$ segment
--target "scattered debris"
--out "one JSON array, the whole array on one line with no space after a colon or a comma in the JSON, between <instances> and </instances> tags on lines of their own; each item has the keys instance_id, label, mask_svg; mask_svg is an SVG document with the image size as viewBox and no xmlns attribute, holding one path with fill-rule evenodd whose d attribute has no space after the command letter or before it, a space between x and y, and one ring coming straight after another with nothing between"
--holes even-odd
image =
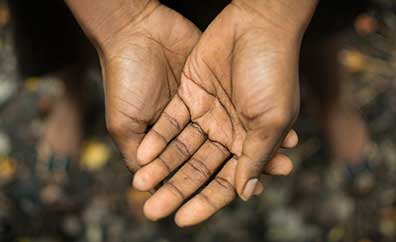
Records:
<instances>
[{"instance_id":1,"label":"scattered debris","mask_svg":"<svg viewBox=\"0 0 396 242\"><path fill-rule=\"evenodd\" d=\"M97 170L103 167L108 161L111 153L109 147L104 143L97 141L89 141L84 146L83 151L81 157L81 163L82 167L88 170L93 171Z\"/></svg>"}]
</instances>

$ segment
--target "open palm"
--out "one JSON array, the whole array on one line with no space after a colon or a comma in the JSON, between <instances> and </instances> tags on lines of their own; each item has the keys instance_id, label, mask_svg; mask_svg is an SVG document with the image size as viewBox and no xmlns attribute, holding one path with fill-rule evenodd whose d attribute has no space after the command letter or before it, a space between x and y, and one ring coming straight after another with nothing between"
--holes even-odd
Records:
<instances>
[{"instance_id":1,"label":"open palm","mask_svg":"<svg viewBox=\"0 0 396 242\"><path fill-rule=\"evenodd\" d=\"M195 224L205 219L235 199L235 190L246 200L252 195L262 192L262 185L257 179L264 168L274 174L288 174L292 166L288 157L277 152L280 146L291 147L297 143L297 135L290 129L297 116L299 108L299 93L298 70L299 40L288 36L287 31L266 20L256 21L263 18L243 5L231 4L215 19L205 32L189 57L183 69L180 86L176 94L154 126L146 136L138 150L138 161L145 166L136 173L134 186L141 190L151 189L180 166L176 174L155 193L145 204L145 212L148 217L156 219L166 216L175 210L215 175L212 181L200 192L180 208L176 216L176 222L182 226Z\"/></svg>"}]
</instances>

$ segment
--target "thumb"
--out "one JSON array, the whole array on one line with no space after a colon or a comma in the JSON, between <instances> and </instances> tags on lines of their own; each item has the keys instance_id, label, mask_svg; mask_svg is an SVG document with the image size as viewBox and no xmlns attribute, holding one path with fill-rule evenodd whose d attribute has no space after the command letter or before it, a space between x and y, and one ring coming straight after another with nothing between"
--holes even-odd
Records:
<instances>
[{"instance_id":1,"label":"thumb","mask_svg":"<svg viewBox=\"0 0 396 242\"><path fill-rule=\"evenodd\" d=\"M238 161L235 179L236 188L237 192L241 198L246 201L252 197L259 183L259 178L263 171L266 164L272 160L277 152L285 136L282 132L274 132L263 134L264 131L250 131L247 135L243 148L242 154ZM276 159L281 161L283 159Z\"/></svg>"}]
</instances>

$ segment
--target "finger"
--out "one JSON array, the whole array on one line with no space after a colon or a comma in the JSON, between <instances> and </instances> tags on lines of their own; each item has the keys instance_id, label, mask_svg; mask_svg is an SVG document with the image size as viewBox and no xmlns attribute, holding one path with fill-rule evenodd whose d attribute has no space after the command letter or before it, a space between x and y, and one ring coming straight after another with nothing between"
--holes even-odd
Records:
<instances>
[{"instance_id":1,"label":"finger","mask_svg":"<svg viewBox=\"0 0 396 242\"><path fill-rule=\"evenodd\" d=\"M259 182L256 187L254 193L254 195L258 196L264 192L264 186L262 182Z\"/></svg>"},{"instance_id":2,"label":"finger","mask_svg":"<svg viewBox=\"0 0 396 242\"><path fill-rule=\"evenodd\" d=\"M273 159L284 137L283 132L277 132L274 129L270 131L262 129L264 130L259 130L248 132L243 148L242 155L239 159L236 174L236 190L241 198L247 202L254 193L255 187L258 183L258 179L266 164Z\"/></svg>"},{"instance_id":3,"label":"finger","mask_svg":"<svg viewBox=\"0 0 396 242\"><path fill-rule=\"evenodd\" d=\"M203 185L220 166L229 155L229 152L223 147L220 144L207 140L191 159L182 166L175 175L156 192L146 203L144 207L144 212L147 217L152 220L157 220L170 214L178 208L186 198L190 196Z\"/></svg>"},{"instance_id":4,"label":"finger","mask_svg":"<svg viewBox=\"0 0 396 242\"><path fill-rule=\"evenodd\" d=\"M282 144L282 148L294 148L298 143L298 136L295 130L290 130L288 134L286 136Z\"/></svg>"},{"instance_id":5,"label":"finger","mask_svg":"<svg viewBox=\"0 0 396 242\"><path fill-rule=\"evenodd\" d=\"M208 186L203 189L201 193L195 196L179 209L175 218L176 224L182 227L194 225L202 222L230 203L235 199L236 195L234 183L235 181L235 174L238 161L234 158L231 158L218 174L211 182ZM280 154L280 158L278 155L265 166L264 173L274 175L282 175L287 174L290 172L292 165L290 160L282 160L284 155ZM254 195L260 195L264 190L263 182L259 181L255 189Z\"/></svg>"},{"instance_id":6,"label":"finger","mask_svg":"<svg viewBox=\"0 0 396 242\"><path fill-rule=\"evenodd\" d=\"M114 139L115 141L119 150L124 158L123 159L124 162L130 172L134 174L134 173L140 169L140 165L137 163L136 154L137 148L143 138L144 134L134 134L136 135L131 136L126 139L119 140L117 141L115 137Z\"/></svg>"},{"instance_id":7,"label":"finger","mask_svg":"<svg viewBox=\"0 0 396 242\"><path fill-rule=\"evenodd\" d=\"M171 142L160 156L136 172L133 182L134 187L138 190L143 191L148 191L153 188L164 179L173 171L191 157L206 140L206 135L197 124L191 123L182 131L182 133Z\"/></svg>"},{"instance_id":8,"label":"finger","mask_svg":"<svg viewBox=\"0 0 396 242\"><path fill-rule=\"evenodd\" d=\"M181 207L176 214L175 219L176 224L181 227L190 226L200 223L210 217L225 206L234 200L236 196L234 185L235 177L235 172L237 164L237 159L231 158L213 180L198 194Z\"/></svg>"},{"instance_id":9,"label":"finger","mask_svg":"<svg viewBox=\"0 0 396 242\"><path fill-rule=\"evenodd\" d=\"M169 142L181 132L190 119L189 111L186 106L183 102L178 95L175 95L171 101L165 109L158 120L149 132L147 133L138 149L137 156L138 162L140 165L144 165L150 162L158 156L162 152Z\"/></svg>"},{"instance_id":10,"label":"finger","mask_svg":"<svg viewBox=\"0 0 396 242\"><path fill-rule=\"evenodd\" d=\"M279 153L277 153L272 160L265 164L263 171L263 173L268 175L283 176L289 175L293 169L293 164L289 157L283 154Z\"/></svg>"}]
</instances>

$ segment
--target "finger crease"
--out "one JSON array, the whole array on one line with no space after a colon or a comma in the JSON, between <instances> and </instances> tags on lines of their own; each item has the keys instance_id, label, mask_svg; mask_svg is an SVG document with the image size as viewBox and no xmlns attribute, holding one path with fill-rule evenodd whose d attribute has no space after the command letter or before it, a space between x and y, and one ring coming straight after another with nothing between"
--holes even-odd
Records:
<instances>
[{"instance_id":1,"label":"finger crease","mask_svg":"<svg viewBox=\"0 0 396 242\"><path fill-rule=\"evenodd\" d=\"M172 172L172 170L170 166L168 164L163 158L159 157L158 158L158 159L160 162L168 172L168 173Z\"/></svg>"},{"instance_id":2,"label":"finger crease","mask_svg":"<svg viewBox=\"0 0 396 242\"><path fill-rule=\"evenodd\" d=\"M210 177L211 173L210 171L205 164L205 163L195 158L192 158L190 162L186 163L188 164L194 169L200 173L203 177L208 178Z\"/></svg>"},{"instance_id":3,"label":"finger crease","mask_svg":"<svg viewBox=\"0 0 396 242\"><path fill-rule=\"evenodd\" d=\"M169 115L169 114L165 112L164 111L163 116L172 126L176 128L177 131L181 130L181 128L179 124L176 119Z\"/></svg>"},{"instance_id":4,"label":"finger crease","mask_svg":"<svg viewBox=\"0 0 396 242\"><path fill-rule=\"evenodd\" d=\"M222 177L218 176L214 178L215 183L216 182L222 187L227 190L229 190L234 191L233 186L227 179L226 179Z\"/></svg>"},{"instance_id":5,"label":"finger crease","mask_svg":"<svg viewBox=\"0 0 396 242\"><path fill-rule=\"evenodd\" d=\"M195 128L198 132L205 136L206 136L206 134L198 124L194 122L192 122L191 125L191 127Z\"/></svg>"},{"instance_id":6,"label":"finger crease","mask_svg":"<svg viewBox=\"0 0 396 242\"><path fill-rule=\"evenodd\" d=\"M197 194L200 195L203 200L207 202L206 203L210 205L210 208L211 206L214 211L218 210L217 209L217 207L211 200L208 196L202 193Z\"/></svg>"},{"instance_id":7,"label":"finger crease","mask_svg":"<svg viewBox=\"0 0 396 242\"><path fill-rule=\"evenodd\" d=\"M168 142L167 140L163 135L153 128L152 127L152 131L161 139L162 139L165 144L169 143Z\"/></svg>"},{"instance_id":8,"label":"finger crease","mask_svg":"<svg viewBox=\"0 0 396 242\"><path fill-rule=\"evenodd\" d=\"M190 157L191 156L191 152L189 151L187 147L183 142L176 138L174 141L174 143L177 148L180 152L181 153L186 157Z\"/></svg>"},{"instance_id":9,"label":"finger crease","mask_svg":"<svg viewBox=\"0 0 396 242\"><path fill-rule=\"evenodd\" d=\"M222 145L216 141L211 140L211 142L210 142L214 147L218 148L221 152L227 156L229 155L228 149L226 148Z\"/></svg>"},{"instance_id":10,"label":"finger crease","mask_svg":"<svg viewBox=\"0 0 396 242\"><path fill-rule=\"evenodd\" d=\"M185 198L185 196L181 190L175 185L174 185L173 181L168 181L167 185L168 183L168 185L174 193L178 195L184 200Z\"/></svg>"}]
</instances>

